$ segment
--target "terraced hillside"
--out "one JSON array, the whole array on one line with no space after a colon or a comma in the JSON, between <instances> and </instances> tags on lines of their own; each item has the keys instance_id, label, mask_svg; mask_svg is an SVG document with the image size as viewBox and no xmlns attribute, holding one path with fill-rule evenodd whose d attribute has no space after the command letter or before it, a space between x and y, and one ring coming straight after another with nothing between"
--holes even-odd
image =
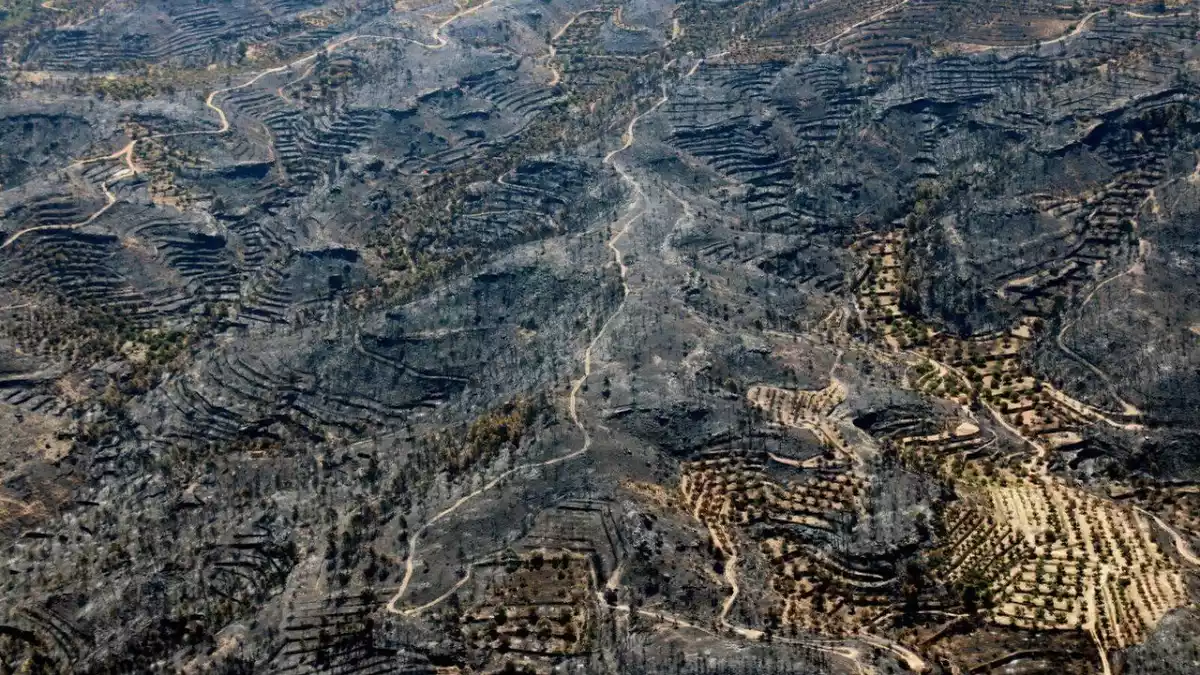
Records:
<instances>
[{"instance_id":1,"label":"terraced hillside","mask_svg":"<svg viewBox=\"0 0 1200 675\"><path fill-rule=\"evenodd\" d=\"M1200 312L1193 301L1200 286L1200 16L1192 3L1121 1L836 0L258 2L164 3L59 0L2 5L0 13L0 490L0 672L57 673L1194 673L1200 557Z\"/></svg>"}]
</instances>

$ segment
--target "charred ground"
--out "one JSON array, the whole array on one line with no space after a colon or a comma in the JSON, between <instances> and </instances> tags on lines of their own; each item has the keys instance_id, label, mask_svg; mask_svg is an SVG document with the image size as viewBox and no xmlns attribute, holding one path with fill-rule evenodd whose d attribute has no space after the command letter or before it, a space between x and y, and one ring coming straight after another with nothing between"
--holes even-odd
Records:
<instances>
[{"instance_id":1,"label":"charred ground","mask_svg":"<svg viewBox=\"0 0 1200 675\"><path fill-rule=\"evenodd\" d=\"M65 0L0 7L0 448L0 533L3 543L0 669L4 672L378 673L493 672L1187 672L1195 657L1200 478L1198 243L1200 196L1200 24L1193 4L943 0L840 2L358 2L100 3Z\"/></svg>"}]
</instances>

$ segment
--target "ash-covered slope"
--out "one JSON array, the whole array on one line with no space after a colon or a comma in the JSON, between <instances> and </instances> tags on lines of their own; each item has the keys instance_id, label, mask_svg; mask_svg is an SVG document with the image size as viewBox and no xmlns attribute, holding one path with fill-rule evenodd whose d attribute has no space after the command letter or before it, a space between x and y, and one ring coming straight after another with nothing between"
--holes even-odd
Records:
<instances>
[{"instance_id":1,"label":"ash-covered slope","mask_svg":"<svg viewBox=\"0 0 1200 675\"><path fill-rule=\"evenodd\" d=\"M33 3L2 20L0 199L0 540L3 544L0 662L6 672L550 673L1155 672L1193 653L1198 532L1196 234L1200 122L1195 13L1190 5L951 0L671 3L489 0L452 3Z\"/></svg>"}]
</instances>

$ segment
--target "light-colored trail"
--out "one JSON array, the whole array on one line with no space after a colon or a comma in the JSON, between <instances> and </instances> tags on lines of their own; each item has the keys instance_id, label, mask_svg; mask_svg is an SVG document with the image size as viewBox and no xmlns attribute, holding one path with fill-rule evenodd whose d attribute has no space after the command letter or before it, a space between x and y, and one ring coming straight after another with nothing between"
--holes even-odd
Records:
<instances>
[{"instance_id":1,"label":"light-colored trail","mask_svg":"<svg viewBox=\"0 0 1200 675\"><path fill-rule=\"evenodd\" d=\"M1088 631L1097 649L1101 662L1103 675L1113 675L1112 669L1109 661L1107 648L1100 638L1094 626L1089 628Z\"/></svg>"},{"instance_id":2,"label":"light-colored trail","mask_svg":"<svg viewBox=\"0 0 1200 675\"><path fill-rule=\"evenodd\" d=\"M11 504L19 510L18 516L26 516L31 514L43 506L41 501L26 502L4 496L0 496L0 503L5 504Z\"/></svg>"},{"instance_id":3,"label":"light-colored trail","mask_svg":"<svg viewBox=\"0 0 1200 675\"><path fill-rule=\"evenodd\" d=\"M735 604L740 593L740 588L737 575L737 566L739 562L738 552L731 537L726 532L724 542L719 538L716 530L710 527L710 534L714 543L726 556L724 564L724 578L730 587L730 592L723 603L718 619L719 623L723 626L733 629L734 627L728 620L728 616Z\"/></svg>"},{"instance_id":4,"label":"light-colored trail","mask_svg":"<svg viewBox=\"0 0 1200 675\"><path fill-rule=\"evenodd\" d=\"M806 640L776 636L772 636L770 641L801 647L828 654L847 660L854 665L859 675L873 675L876 671L864 663L864 655L859 648L828 641ZM674 614L650 609L641 608L634 610L628 604L606 605L601 594L596 595L602 605L619 612L634 613L678 627L697 631L712 637L721 638L722 634ZM740 638L752 641L763 641L767 635L761 631L727 623L721 626L730 633Z\"/></svg>"},{"instance_id":5,"label":"light-colored trail","mask_svg":"<svg viewBox=\"0 0 1200 675\"><path fill-rule=\"evenodd\" d=\"M322 54L330 55L339 48L359 40L388 40L410 43L429 49L440 49L449 44L442 31L452 23L463 17L473 14L493 4L497 0L486 0L480 4L463 9L437 24L430 33L434 43L427 43L405 37L361 34L348 36L331 42L306 55L286 64L262 70L241 84L214 90L208 94L204 105L215 112L220 122L217 130L201 130L163 133L147 136L146 139L162 139L202 135L220 135L226 133L231 127L227 114L215 101L218 96L252 86L265 77L292 69L315 59ZM25 234L45 230L73 230L91 223L105 213L115 203L115 197L108 191L108 185L123 178L136 175L139 171L133 160L133 154L138 140L133 140L124 147L111 155L80 160L73 163L69 167L124 157L127 169L114 175L101 186L109 202L84 221L62 225L43 225L23 229L8 237L0 246L0 252L9 247ZM283 89L311 75L311 67L306 73L277 90L277 94L287 102ZM271 149L272 162L275 150Z\"/></svg>"},{"instance_id":6,"label":"light-colored trail","mask_svg":"<svg viewBox=\"0 0 1200 675\"><path fill-rule=\"evenodd\" d=\"M116 197L109 189L109 184L127 176L130 170L122 169L116 173L109 179L100 185L107 202L98 210L82 221L63 225L43 225L30 227L17 231L0 244L0 251L7 249L21 237L31 232L51 230L73 230L89 225L109 210L117 201Z\"/></svg>"},{"instance_id":7,"label":"light-colored trail","mask_svg":"<svg viewBox=\"0 0 1200 675\"><path fill-rule=\"evenodd\" d=\"M69 165L69 168L80 167L91 163L119 159L123 159L131 170L135 170L131 160L133 149L136 145L136 141L131 141L125 146L109 155L87 158L79 160Z\"/></svg>"},{"instance_id":8,"label":"light-colored trail","mask_svg":"<svg viewBox=\"0 0 1200 675\"><path fill-rule=\"evenodd\" d=\"M32 232L52 230L74 230L85 226L93 222L110 209L117 200L107 187L111 184L123 178L137 174L138 170L133 160L133 151L137 141L131 141L121 149L109 155L83 159L72 163L69 167L78 167L97 162L122 159L127 167L115 173L100 185L106 199L106 203L86 219L75 223L33 226L17 231L5 239L0 245L0 251L7 249L23 236Z\"/></svg>"},{"instance_id":9,"label":"light-colored trail","mask_svg":"<svg viewBox=\"0 0 1200 675\"><path fill-rule=\"evenodd\" d=\"M1105 13L1107 9L1091 12L1080 19L1073 29L1055 38L1039 42L1011 45L981 45L969 43L957 43L969 47L972 54L989 52L1022 51L1033 47L1057 44L1072 39L1086 30L1088 23L1098 15Z\"/></svg>"},{"instance_id":10,"label":"light-colored trail","mask_svg":"<svg viewBox=\"0 0 1200 675\"><path fill-rule=\"evenodd\" d=\"M722 628L744 639L759 641L766 639L765 631L737 625L729 621L728 617L740 594L740 587L737 572L739 560L739 554L731 536L725 528L716 527L702 520L715 547L725 555L723 577L730 587L730 593L725 598L716 623ZM801 645L840 657L852 662L860 674L872 673L873 669L864 663L861 650L847 646L832 646L813 641L791 640L772 636L772 640ZM862 632L858 637L861 641L875 647L890 651L903 659L913 672L922 673L928 671L928 665L916 654L903 646L881 637ZM666 616L640 609L639 614L661 618L682 626L703 630L694 624L682 620L674 616ZM700 503L692 515L700 520Z\"/></svg>"},{"instance_id":11,"label":"light-colored trail","mask_svg":"<svg viewBox=\"0 0 1200 675\"><path fill-rule=\"evenodd\" d=\"M1180 18L1190 16L1190 12L1182 12L1155 14L1147 14L1128 10L1123 12L1128 16L1141 19L1156 20L1176 18Z\"/></svg>"},{"instance_id":12,"label":"light-colored trail","mask_svg":"<svg viewBox=\"0 0 1200 675\"><path fill-rule=\"evenodd\" d=\"M434 525L453 513L476 497L492 489L514 474L532 469L547 467L573 459L585 453L590 446L591 436L584 430L584 443L581 448L568 454L541 462L522 464L505 471L478 489L462 497L430 519L410 537L408 554L405 565L405 573L398 591L388 603L387 608L391 613L406 614L411 612L407 609L397 609L397 604L406 594L412 578L415 561L415 552L422 536ZM445 596L422 607L431 607L449 596ZM578 418L572 410L573 420ZM466 582L461 580L456 588Z\"/></svg>"},{"instance_id":13,"label":"light-colored trail","mask_svg":"<svg viewBox=\"0 0 1200 675\"><path fill-rule=\"evenodd\" d=\"M613 163L613 159L619 154L631 147L635 141L635 126L644 117L650 114L667 102L668 98L664 86L662 97L652 106L645 111L634 116L630 121L622 136L622 146L606 155L602 161L606 164L612 164L624 180L633 184L639 196L644 196L644 190L617 165Z\"/></svg>"},{"instance_id":14,"label":"light-colored trail","mask_svg":"<svg viewBox=\"0 0 1200 675\"><path fill-rule=\"evenodd\" d=\"M646 27L626 24L623 19L623 11L624 5L618 5L613 15L613 24L619 29L631 32L647 33L650 30Z\"/></svg>"},{"instance_id":15,"label":"light-colored trail","mask_svg":"<svg viewBox=\"0 0 1200 675\"><path fill-rule=\"evenodd\" d=\"M889 651L901 658L906 664L909 670L916 673L923 673L928 671L929 667L925 660L909 649L899 644L878 636L862 632L858 635L863 641L872 646Z\"/></svg>"},{"instance_id":16,"label":"light-colored trail","mask_svg":"<svg viewBox=\"0 0 1200 675\"><path fill-rule=\"evenodd\" d=\"M1063 339L1068 331L1076 325L1077 319L1064 323L1056 337L1056 344L1062 352L1072 359L1085 366L1102 380L1109 388L1116 400L1123 408L1122 414L1133 416L1140 416L1143 412L1131 404L1121 396L1116 386L1105 372L1086 358L1067 347ZM1145 244L1139 243L1139 258L1127 269L1102 281L1093 288L1083 300L1077 308L1080 313L1101 289L1139 269L1143 263L1145 252ZM1100 415L1110 424L1125 426L1107 419L1107 415Z\"/></svg>"},{"instance_id":17,"label":"light-colored trail","mask_svg":"<svg viewBox=\"0 0 1200 675\"><path fill-rule=\"evenodd\" d=\"M891 12L910 3L910 0L903 0L887 7L847 27L835 35L822 41L803 45L795 44L777 44L758 46L752 46L744 45L739 47L738 51L749 51L753 52L770 51L778 51L784 49L811 48L818 49L824 49L861 27L885 16ZM709 58L718 58L730 52L726 52Z\"/></svg>"},{"instance_id":18,"label":"light-colored trail","mask_svg":"<svg viewBox=\"0 0 1200 675\"><path fill-rule=\"evenodd\" d=\"M635 141L634 130L638 120L664 103L666 99L665 92L663 98L651 108L633 118L626 130L622 147L608 154L603 161L612 165L625 180L633 184L637 197L629 206L635 212L623 219L623 225L607 240L607 247L611 250L621 278L623 298L593 337L583 352L581 376L573 381L568 396L568 413L583 439L581 447L570 453L544 461L519 465L505 471L478 489L462 497L435 515L411 535L405 563L405 572L399 588L386 605L389 612L406 615L418 613L438 604L466 581L462 580L448 593L431 602L416 608L400 608L399 604L407 593L411 583L420 541L430 527L441 521L475 498L493 489L514 474L547 467L572 460L587 453L592 443L592 435L579 415L579 393L593 372L593 354L596 346L606 334L614 319L622 313L629 295L628 271L617 243L627 234L634 223L644 215L644 191L630 175L612 161L618 154L632 146Z\"/></svg>"},{"instance_id":19,"label":"light-colored trail","mask_svg":"<svg viewBox=\"0 0 1200 675\"><path fill-rule=\"evenodd\" d=\"M447 44L448 40L441 34L444 29L454 22L461 18L475 13L485 8L494 4L495 0L486 0L478 5L466 8L449 17L439 24L433 31L432 36L438 44L438 48L443 47Z\"/></svg>"},{"instance_id":20,"label":"light-colored trail","mask_svg":"<svg viewBox=\"0 0 1200 675\"><path fill-rule=\"evenodd\" d=\"M440 596L424 604L418 606L410 607L397 611L390 602L388 606L388 610L394 613L398 613L407 617L417 616L441 604L452 596L471 579L473 573L474 565L469 565L463 577L448 590Z\"/></svg>"},{"instance_id":21,"label":"light-colored trail","mask_svg":"<svg viewBox=\"0 0 1200 675\"><path fill-rule=\"evenodd\" d=\"M288 89L298 84L309 77L315 70L317 64L313 63L299 77L284 84L277 88L276 92L278 97L286 104L290 104L291 100L286 93Z\"/></svg>"},{"instance_id":22,"label":"light-colored trail","mask_svg":"<svg viewBox=\"0 0 1200 675\"><path fill-rule=\"evenodd\" d=\"M1091 12L1081 18L1073 29L1055 38L1039 42L1014 45L970 45L972 54L994 51L1017 51L1024 50L1034 47L1057 44L1075 38L1087 29L1089 23L1097 16L1107 13L1108 8ZM1151 20L1156 20L1170 18L1177 18L1189 15L1185 13L1154 15L1144 14L1133 11L1123 11L1122 13L1132 18Z\"/></svg>"},{"instance_id":23,"label":"light-colored trail","mask_svg":"<svg viewBox=\"0 0 1200 675\"><path fill-rule=\"evenodd\" d=\"M601 13L607 11L602 8L591 8L579 12L572 16L557 32L552 35L548 41L547 67L551 70L552 76L551 80L548 82L548 86L556 86L561 80L561 71L554 65L554 59L557 53L556 48L554 43L573 25L575 21L585 14L594 13Z\"/></svg>"},{"instance_id":24,"label":"light-colored trail","mask_svg":"<svg viewBox=\"0 0 1200 675\"><path fill-rule=\"evenodd\" d=\"M901 0L900 2L893 4L866 18L853 24L834 36L822 42L811 45L813 47L819 49L823 49L862 26L877 20L897 9L908 4L911 0Z\"/></svg>"},{"instance_id":25,"label":"light-colored trail","mask_svg":"<svg viewBox=\"0 0 1200 675\"><path fill-rule=\"evenodd\" d=\"M1039 44L1046 45L1059 43L1075 37L1082 33L1087 27L1088 23L1097 16L1108 11L1106 10L1097 10L1090 13L1081 18L1074 28L1074 29L1056 38L1042 42Z\"/></svg>"},{"instance_id":26,"label":"light-colored trail","mask_svg":"<svg viewBox=\"0 0 1200 675\"><path fill-rule=\"evenodd\" d=\"M1078 414L1106 424L1111 427L1130 431L1141 431L1145 426L1136 422L1124 422L1111 418L1115 414L1123 414L1104 410L1074 398L1050 385L1044 385L1045 392L1056 401Z\"/></svg>"},{"instance_id":27,"label":"light-colored trail","mask_svg":"<svg viewBox=\"0 0 1200 675\"><path fill-rule=\"evenodd\" d=\"M1136 511L1150 518L1160 527L1171 536L1175 544L1177 551L1181 557L1189 563L1196 566L1200 566L1200 558L1193 553L1190 546L1185 537L1174 528L1166 523L1158 516L1140 507L1134 506Z\"/></svg>"}]
</instances>

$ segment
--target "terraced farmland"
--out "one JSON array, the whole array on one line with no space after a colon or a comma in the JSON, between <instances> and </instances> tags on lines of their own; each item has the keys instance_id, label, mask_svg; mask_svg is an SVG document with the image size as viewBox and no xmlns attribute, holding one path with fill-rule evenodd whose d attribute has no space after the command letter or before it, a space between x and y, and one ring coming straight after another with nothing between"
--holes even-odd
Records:
<instances>
[{"instance_id":1,"label":"terraced farmland","mask_svg":"<svg viewBox=\"0 0 1200 675\"><path fill-rule=\"evenodd\" d=\"M1200 216L1200 24L1193 6L1176 2L1011 0L449 1L232 0L223 4L59 0L0 7L0 317L0 672L53 673L986 673L1191 673L1196 656L1200 376L1197 220Z\"/></svg>"}]
</instances>

